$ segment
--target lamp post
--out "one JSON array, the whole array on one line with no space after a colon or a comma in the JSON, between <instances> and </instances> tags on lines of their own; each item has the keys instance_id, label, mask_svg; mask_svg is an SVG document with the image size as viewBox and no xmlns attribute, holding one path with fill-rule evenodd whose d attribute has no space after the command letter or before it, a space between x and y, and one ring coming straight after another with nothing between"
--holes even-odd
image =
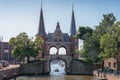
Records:
<instances>
[{"instance_id":1,"label":"lamp post","mask_svg":"<svg viewBox=\"0 0 120 80\"><path fill-rule=\"evenodd\" d=\"M3 80L8 80L6 76L7 75L3 75Z\"/></svg>"},{"instance_id":2,"label":"lamp post","mask_svg":"<svg viewBox=\"0 0 120 80\"><path fill-rule=\"evenodd\" d=\"M3 36L0 36L0 40L1 46L0 45L1 48L1 52L0 50L1 56L0 58L3 59Z\"/></svg>"},{"instance_id":3,"label":"lamp post","mask_svg":"<svg viewBox=\"0 0 120 80\"><path fill-rule=\"evenodd\" d=\"M36 80L37 80L37 68L36 70L36 74L35 77L36 75Z\"/></svg>"},{"instance_id":4,"label":"lamp post","mask_svg":"<svg viewBox=\"0 0 120 80\"><path fill-rule=\"evenodd\" d=\"M2 79L3 74L3 70L0 70L0 79Z\"/></svg>"},{"instance_id":5,"label":"lamp post","mask_svg":"<svg viewBox=\"0 0 120 80\"><path fill-rule=\"evenodd\" d=\"M14 73L14 80L16 80L16 73Z\"/></svg>"},{"instance_id":6,"label":"lamp post","mask_svg":"<svg viewBox=\"0 0 120 80\"><path fill-rule=\"evenodd\" d=\"M35 74L36 80L37 80L38 73L37 72L37 62L35 60L35 67L36 65L35 70Z\"/></svg>"}]
</instances>

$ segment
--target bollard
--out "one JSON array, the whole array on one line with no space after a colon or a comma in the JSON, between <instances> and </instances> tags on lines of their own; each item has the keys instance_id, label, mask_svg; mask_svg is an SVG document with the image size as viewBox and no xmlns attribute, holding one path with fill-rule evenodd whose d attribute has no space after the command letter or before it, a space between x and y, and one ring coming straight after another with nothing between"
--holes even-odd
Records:
<instances>
[{"instance_id":1,"label":"bollard","mask_svg":"<svg viewBox=\"0 0 120 80\"><path fill-rule=\"evenodd\" d=\"M35 77L36 75L36 80L37 80L37 72L36 70L36 74Z\"/></svg>"},{"instance_id":2,"label":"bollard","mask_svg":"<svg viewBox=\"0 0 120 80\"><path fill-rule=\"evenodd\" d=\"M7 75L3 75L3 80L8 80L6 76Z\"/></svg>"},{"instance_id":3,"label":"bollard","mask_svg":"<svg viewBox=\"0 0 120 80\"><path fill-rule=\"evenodd\" d=\"M14 80L16 80L16 73L14 73Z\"/></svg>"}]
</instances>

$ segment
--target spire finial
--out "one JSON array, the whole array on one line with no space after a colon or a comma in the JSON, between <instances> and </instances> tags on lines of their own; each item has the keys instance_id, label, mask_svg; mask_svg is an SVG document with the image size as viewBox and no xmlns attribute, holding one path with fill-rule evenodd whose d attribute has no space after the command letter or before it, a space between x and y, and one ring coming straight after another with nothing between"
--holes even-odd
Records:
<instances>
[{"instance_id":1,"label":"spire finial","mask_svg":"<svg viewBox=\"0 0 120 80\"><path fill-rule=\"evenodd\" d=\"M72 6L72 10L74 10L74 0L73 1Z\"/></svg>"},{"instance_id":2,"label":"spire finial","mask_svg":"<svg viewBox=\"0 0 120 80\"><path fill-rule=\"evenodd\" d=\"M43 1L41 0L41 9L42 7Z\"/></svg>"}]
</instances>

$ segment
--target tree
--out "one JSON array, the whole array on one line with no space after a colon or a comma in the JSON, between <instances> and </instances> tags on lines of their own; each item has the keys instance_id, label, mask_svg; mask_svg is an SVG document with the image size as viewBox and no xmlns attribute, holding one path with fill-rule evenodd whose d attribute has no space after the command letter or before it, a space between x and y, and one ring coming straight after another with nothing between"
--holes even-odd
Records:
<instances>
[{"instance_id":1,"label":"tree","mask_svg":"<svg viewBox=\"0 0 120 80\"><path fill-rule=\"evenodd\" d=\"M117 57L115 56L119 54L118 53L120 50L120 22L118 22L112 26L107 33L102 36L100 40L100 47L101 47L103 51L102 50L99 56L100 57L104 60L106 58L113 57Z\"/></svg>"},{"instance_id":2,"label":"tree","mask_svg":"<svg viewBox=\"0 0 120 80\"><path fill-rule=\"evenodd\" d=\"M13 56L18 58L22 58L27 57L27 62L31 61L30 60L30 57L36 57L39 51L41 50L40 45L41 44L43 43L43 40L39 37L37 35L35 39L34 42L32 38L28 38L30 37L24 32L22 33L21 33L17 36L16 37L12 37L9 42L9 44L14 46L13 50L12 51Z\"/></svg>"},{"instance_id":3,"label":"tree","mask_svg":"<svg viewBox=\"0 0 120 80\"><path fill-rule=\"evenodd\" d=\"M102 36L108 32L109 28L113 26L115 21L116 21L116 20L115 16L111 13L109 14L105 14L103 15L103 19L99 24L94 30L89 28L86 29L85 27L79 27L77 35L78 38L83 40L84 45L83 46L83 50L81 52L82 57L89 61L90 60L94 62L98 62L96 61L100 60L100 57L97 56L99 55L101 51L103 51L101 47L100 49L100 40L101 36Z\"/></svg>"},{"instance_id":4,"label":"tree","mask_svg":"<svg viewBox=\"0 0 120 80\"><path fill-rule=\"evenodd\" d=\"M76 35L77 38L84 40L90 36L92 35L93 29L89 27L82 27L80 26L78 30L78 33Z\"/></svg>"},{"instance_id":5,"label":"tree","mask_svg":"<svg viewBox=\"0 0 120 80\"><path fill-rule=\"evenodd\" d=\"M89 52L91 48L92 45L90 44L91 40L91 36L92 36L93 29L89 27L79 27L78 32L76 35L76 37L82 40L83 40L84 46L83 44L83 49L80 51L79 52L82 58L80 59L84 59L82 60L89 62L93 62L92 58L93 59L92 57L94 56L89 53Z\"/></svg>"}]
</instances>

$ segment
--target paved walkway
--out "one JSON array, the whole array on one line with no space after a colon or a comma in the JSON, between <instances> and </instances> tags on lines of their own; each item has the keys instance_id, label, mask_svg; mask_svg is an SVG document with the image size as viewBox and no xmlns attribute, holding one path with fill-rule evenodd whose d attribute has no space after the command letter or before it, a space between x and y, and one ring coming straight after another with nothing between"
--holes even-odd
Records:
<instances>
[{"instance_id":1,"label":"paved walkway","mask_svg":"<svg viewBox=\"0 0 120 80\"><path fill-rule=\"evenodd\" d=\"M20 65L9 65L8 67L4 67L1 69L0 70L0 71L5 70L16 68L20 67Z\"/></svg>"}]
</instances>

